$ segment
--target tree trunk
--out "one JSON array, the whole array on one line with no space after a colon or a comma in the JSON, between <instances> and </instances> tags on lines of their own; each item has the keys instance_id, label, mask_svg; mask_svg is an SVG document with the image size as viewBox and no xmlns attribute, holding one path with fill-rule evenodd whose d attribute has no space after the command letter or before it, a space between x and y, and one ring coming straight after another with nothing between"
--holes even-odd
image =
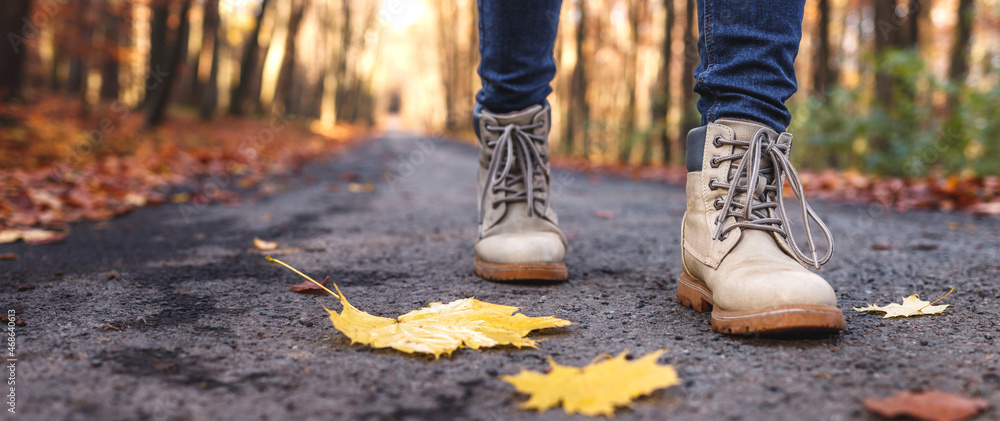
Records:
<instances>
[{"instance_id":1,"label":"tree trunk","mask_svg":"<svg viewBox=\"0 0 1000 421\"><path fill-rule=\"evenodd\" d=\"M295 56L296 52L295 43L299 29L307 4L301 1L293 1L291 7L292 8L289 19L287 35L285 40L284 55L276 84L273 105L280 107L282 113L285 113L288 107L286 103L291 78L295 70Z\"/></svg>"},{"instance_id":2,"label":"tree trunk","mask_svg":"<svg viewBox=\"0 0 1000 421\"><path fill-rule=\"evenodd\" d=\"M954 30L954 38L950 54L950 63L948 73L948 80L953 84L953 89L949 91L947 103L947 113L953 113L954 107L958 105L958 88L964 84L969 70L968 63L972 28L974 3L972 0L959 0L957 14L958 18Z\"/></svg>"},{"instance_id":3,"label":"tree trunk","mask_svg":"<svg viewBox=\"0 0 1000 421\"><path fill-rule=\"evenodd\" d=\"M636 85L638 69L638 59L639 37L641 18L645 12L646 0L635 0L629 5L630 39L626 56L624 86L628 98L622 124L622 142L619 155L619 162L629 164L634 145L637 140L637 133L635 119L637 114L636 105Z\"/></svg>"},{"instance_id":4,"label":"tree trunk","mask_svg":"<svg viewBox=\"0 0 1000 421\"><path fill-rule=\"evenodd\" d=\"M889 26L895 19L895 0L874 0L874 6L875 12L874 17L876 24L874 42L876 54L880 56L886 53L889 49L895 36L894 30ZM876 75L876 101L885 109L889 109L892 105L891 78L885 71L879 70Z\"/></svg>"},{"instance_id":5,"label":"tree trunk","mask_svg":"<svg viewBox=\"0 0 1000 421\"><path fill-rule=\"evenodd\" d=\"M565 130L566 145L572 153L575 145L580 145L582 155L586 157L589 153L588 129L589 125L589 106L587 102L587 82L586 59L584 44L587 40L586 35L587 9L586 2L580 1L577 6L578 10L578 19L575 30L575 48L576 60L571 77L569 93L570 110L567 114L567 119Z\"/></svg>"},{"instance_id":6,"label":"tree trunk","mask_svg":"<svg viewBox=\"0 0 1000 421\"><path fill-rule=\"evenodd\" d=\"M159 75L166 71L165 62L167 44L168 24L168 20L170 16L170 0L155 0L150 3L151 20L150 23L150 47L148 61L148 68L149 76ZM140 108L149 108L155 89L150 89L156 81L147 79L146 88Z\"/></svg>"},{"instance_id":7,"label":"tree trunk","mask_svg":"<svg viewBox=\"0 0 1000 421\"><path fill-rule=\"evenodd\" d=\"M812 90L814 95L820 98L825 99L829 90L835 86L837 82L837 70L831 62L830 19L830 4L829 0L818 0L817 5L818 20L817 25L817 46L813 64L813 83Z\"/></svg>"},{"instance_id":8,"label":"tree trunk","mask_svg":"<svg viewBox=\"0 0 1000 421\"><path fill-rule=\"evenodd\" d=\"M203 35L205 39L202 46L208 46L212 49L210 69L208 78L202 87L201 95L199 101L199 117L204 121L208 121L212 119L218 102L218 75L220 40L219 33L219 0L207 0L204 5L205 9L203 27ZM200 65L205 65L204 61L200 59Z\"/></svg>"},{"instance_id":9,"label":"tree trunk","mask_svg":"<svg viewBox=\"0 0 1000 421\"><path fill-rule=\"evenodd\" d=\"M678 135L680 142L682 153L685 153L687 133L700 124L693 90L695 81L693 75L698 58L697 37L695 33L696 26L696 0L686 0L686 13L684 29L684 35L683 70L681 75L683 82L683 99L681 105L682 118Z\"/></svg>"},{"instance_id":10,"label":"tree trunk","mask_svg":"<svg viewBox=\"0 0 1000 421\"><path fill-rule=\"evenodd\" d=\"M27 19L31 9L31 0L22 1L0 1L0 34L4 35L4 42L0 42L0 84L0 103L7 103L11 101L21 99L25 64L28 55L26 51L28 38L32 33L25 33L32 30L22 19ZM32 29L37 32L39 28Z\"/></svg>"},{"instance_id":11,"label":"tree trunk","mask_svg":"<svg viewBox=\"0 0 1000 421\"><path fill-rule=\"evenodd\" d=\"M250 88L252 82L258 78L256 74L258 66L257 62L259 53L258 38L260 33L262 22L269 0L262 0L259 8L260 12L256 19L256 23L252 32L249 37L245 40L243 53L241 60L239 78L239 83L231 90L229 113L233 115L243 115L246 109L245 104Z\"/></svg>"},{"instance_id":12,"label":"tree trunk","mask_svg":"<svg viewBox=\"0 0 1000 421\"><path fill-rule=\"evenodd\" d=\"M436 3L438 25L437 34L440 67L441 79L445 103L446 117L445 128L451 132L459 129L459 121L456 117L456 109L460 99L460 92L459 49L457 37L458 4L452 0L443 0Z\"/></svg>"},{"instance_id":13,"label":"tree trunk","mask_svg":"<svg viewBox=\"0 0 1000 421\"><path fill-rule=\"evenodd\" d=\"M663 5L665 9L665 31L664 38L661 48L661 62L652 97L652 137L657 137L662 148L662 159L664 165L670 165L672 157L672 147L668 129L668 117L671 94L671 85L672 31L675 20L675 13L674 0L663 0ZM651 158L652 146L648 145L643 158L643 163L648 164Z\"/></svg>"},{"instance_id":14,"label":"tree trunk","mask_svg":"<svg viewBox=\"0 0 1000 421\"><path fill-rule=\"evenodd\" d=\"M182 0L179 15L179 23L176 28L167 35L167 48L165 48L164 65L161 71L154 67L146 83L150 86L154 85L150 94L150 100L147 106L144 121L144 128L148 129L159 125L163 122L167 106L169 102L169 95L173 84L177 77L185 52L185 34L188 29L188 13L192 0ZM169 8L169 3L164 6Z\"/></svg>"},{"instance_id":15,"label":"tree trunk","mask_svg":"<svg viewBox=\"0 0 1000 421\"><path fill-rule=\"evenodd\" d=\"M110 100L117 100L119 94L120 86L118 79L119 73L119 39L120 29L122 22L120 10L115 10L116 6L105 1L102 7L102 13L104 28L104 44L102 47L103 60L101 72L101 84L100 95L101 99Z\"/></svg>"}]
</instances>

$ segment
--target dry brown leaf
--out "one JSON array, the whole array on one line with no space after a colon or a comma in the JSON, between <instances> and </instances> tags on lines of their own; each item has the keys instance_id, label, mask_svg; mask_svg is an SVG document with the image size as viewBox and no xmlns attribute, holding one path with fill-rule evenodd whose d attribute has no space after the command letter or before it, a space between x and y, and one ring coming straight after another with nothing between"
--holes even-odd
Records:
<instances>
[{"instance_id":1,"label":"dry brown leaf","mask_svg":"<svg viewBox=\"0 0 1000 421\"><path fill-rule=\"evenodd\" d=\"M260 250L268 251L277 249L279 243L275 241L266 241L256 237L253 239L253 243L256 248Z\"/></svg>"},{"instance_id":2,"label":"dry brown leaf","mask_svg":"<svg viewBox=\"0 0 1000 421\"><path fill-rule=\"evenodd\" d=\"M571 322L553 317L529 317L522 314L514 314L519 308L488 303L471 298L453 301L447 304L436 302L423 309L415 310L394 319L371 315L354 308L335 285L336 293L320 286L340 301L344 309L339 313L325 308L335 328L350 338L352 342L366 344L374 348L391 348L408 353L424 353L436 356L449 355L456 349L464 347L476 349L505 345L521 347L536 347L537 342L524 337L532 331L546 328L566 326ZM285 263L267 256L268 261L280 264L318 285L315 281Z\"/></svg>"},{"instance_id":3,"label":"dry brown leaf","mask_svg":"<svg viewBox=\"0 0 1000 421\"><path fill-rule=\"evenodd\" d=\"M0 260L10 261L17 260L19 256L17 254L13 253L6 253L2 255L0 255Z\"/></svg>"},{"instance_id":4,"label":"dry brown leaf","mask_svg":"<svg viewBox=\"0 0 1000 421\"><path fill-rule=\"evenodd\" d=\"M292 285L288 288L292 291L305 294L324 294L325 290L324 288L331 276L329 274L324 280L317 285L312 282L308 281L304 281L300 284Z\"/></svg>"},{"instance_id":5,"label":"dry brown leaf","mask_svg":"<svg viewBox=\"0 0 1000 421\"><path fill-rule=\"evenodd\" d=\"M612 210L597 210L594 212L594 216L600 218L607 219L611 219L616 217L616 212Z\"/></svg>"},{"instance_id":6,"label":"dry brown leaf","mask_svg":"<svg viewBox=\"0 0 1000 421\"><path fill-rule=\"evenodd\" d=\"M862 403L866 409L882 416L889 418L908 416L927 421L960 421L967 420L983 411L989 407L989 403L985 400L968 398L946 392L933 390L920 392L904 391L890 397L882 399L865 398Z\"/></svg>"}]
</instances>

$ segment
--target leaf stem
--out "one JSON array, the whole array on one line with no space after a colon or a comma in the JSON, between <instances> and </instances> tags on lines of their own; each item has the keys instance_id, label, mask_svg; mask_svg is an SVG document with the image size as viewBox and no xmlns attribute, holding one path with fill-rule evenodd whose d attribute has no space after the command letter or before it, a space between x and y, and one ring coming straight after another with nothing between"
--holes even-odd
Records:
<instances>
[{"instance_id":1,"label":"leaf stem","mask_svg":"<svg viewBox=\"0 0 1000 421\"><path fill-rule=\"evenodd\" d=\"M956 290L957 289L953 287L950 291L940 298L918 309L918 312L922 312L923 309L932 305L940 301L945 298Z\"/></svg>"},{"instance_id":2,"label":"leaf stem","mask_svg":"<svg viewBox=\"0 0 1000 421\"><path fill-rule=\"evenodd\" d=\"M339 295L333 292L327 288L323 285L304 274L298 270L283 262L279 260L275 259L269 255L264 258L268 261L279 264L294 272L308 280L324 290L333 296L339 299Z\"/></svg>"}]
</instances>

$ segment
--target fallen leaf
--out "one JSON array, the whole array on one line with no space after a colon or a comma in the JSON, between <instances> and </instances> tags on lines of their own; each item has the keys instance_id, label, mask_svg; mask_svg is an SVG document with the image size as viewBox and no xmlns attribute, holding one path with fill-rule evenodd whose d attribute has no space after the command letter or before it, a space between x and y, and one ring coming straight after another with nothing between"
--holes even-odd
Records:
<instances>
[{"instance_id":1,"label":"fallen leaf","mask_svg":"<svg viewBox=\"0 0 1000 421\"><path fill-rule=\"evenodd\" d=\"M655 362L665 351L659 350L632 361L626 359L627 350L613 358L606 356L605 361L595 362L581 368L556 364L553 359L549 358L550 370L545 374L534 371L524 371L512 376L502 376L501 379L512 385L520 392L530 395L530 399L521 406L525 409L536 409L541 412L561 404L565 412L569 414L579 413L590 416L604 415L609 417L613 416L616 407L627 405L635 398L649 394L656 390L680 384L676 371L669 365L660 365Z\"/></svg>"},{"instance_id":2,"label":"fallen leaf","mask_svg":"<svg viewBox=\"0 0 1000 421\"><path fill-rule=\"evenodd\" d=\"M932 305L954 292L956 288L952 288L952 290L937 300L931 302L920 300L919 295L915 294L904 298L902 304L896 303L891 303L885 306L878 306L877 302L868 306L860 308L853 307L854 310L861 312L885 313L884 318L918 316L922 315L939 314L943 312L949 305Z\"/></svg>"},{"instance_id":3,"label":"fallen leaf","mask_svg":"<svg viewBox=\"0 0 1000 421\"><path fill-rule=\"evenodd\" d=\"M348 191L352 193L363 193L372 192L374 189L374 183L358 183L352 182L348 184Z\"/></svg>"},{"instance_id":4,"label":"fallen leaf","mask_svg":"<svg viewBox=\"0 0 1000 421\"><path fill-rule=\"evenodd\" d=\"M0 243L9 243L21 240L30 244L47 244L61 241L65 239L65 234L53 231L38 229L6 229L0 231Z\"/></svg>"},{"instance_id":5,"label":"fallen leaf","mask_svg":"<svg viewBox=\"0 0 1000 421\"><path fill-rule=\"evenodd\" d=\"M263 250L256 248L252 248L248 249L248 252L259 254L277 255L281 255L294 254L302 252L302 249L297 247L288 247L286 248L278 248L270 250Z\"/></svg>"},{"instance_id":6,"label":"fallen leaf","mask_svg":"<svg viewBox=\"0 0 1000 421\"><path fill-rule=\"evenodd\" d=\"M893 245L889 244L876 243L870 247L874 250L893 250L895 247Z\"/></svg>"},{"instance_id":7,"label":"fallen leaf","mask_svg":"<svg viewBox=\"0 0 1000 421\"><path fill-rule=\"evenodd\" d=\"M325 292L323 287L326 287L327 282L330 278L329 274L324 280L317 285L309 281L304 281L300 284L292 285L289 288L291 291L306 294L322 294Z\"/></svg>"},{"instance_id":8,"label":"fallen leaf","mask_svg":"<svg viewBox=\"0 0 1000 421\"><path fill-rule=\"evenodd\" d=\"M607 219L611 219L616 217L616 212L611 210L597 210L593 213L595 217Z\"/></svg>"},{"instance_id":9,"label":"fallen leaf","mask_svg":"<svg viewBox=\"0 0 1000 421\"><path fill-rule=\"evenodd\" d=\"M23 285L19 287L18 286L18 291L21 292L35 289L35 286L31 285Z\"/></svg>"},{"instance_id":10,"label":"fallen leaf","mask_svg":"<svg viewBox=\"0 0 1000 421\"><path fill-rule=\"evenodd\" d=\"M278 246L278 242L274 241L266 241L255 237L253 241L254 246L258 249L267 251L276 249Z\"/></svg>"},{"instance_id":11,"label":"fallen leaf","mask_svg":"<svg viewBox=\"0 0 1000 421\"><path fill-rule=\"evenodd\" d=\"M428 307L410 312L395 319L375 316L361 311L350 304L335 283L336 294L285 263L267 256L266 260L282 265L309 280L340 300L343 308L340 314L325 307L334 326L356 343L366 344L375 348L391 348L407 353L422 353L433 354L437 359L441 354L448 355L455 350L462 347L477 349L502 345L510 345L520 347L536 347L537 342L524 337L531 331L546 328L569 326L571 322L553 317L529 317L522 314L513 314L520 308L483 302L472 298L463 299L444 304L439 302L431 303Z\"/></svg>"},{"instance_id":12,"label":"fallen leaf","mask_svg":"<svg viewBox=\"0 0 1000 421\"><path fill-rule=\"evenodd\" d=\"M125 202L135 207L144 207L147 203L147 198L139 194L132 192L126 194L124 200Z\"/></svg>"},{"instance_id":13,"label":"fallen leaf","mask_svg":"<svg viewBox=\"0 0 1000 421\"><path fill-rule=\"evenodd\" d=\"M901 416L908 416L927 421L960 421L969 419L989 407L989 402L979 399L972 399L941 391L932 390L920 392L904 391L890 397L879 400L868 398L863 399L863 406L870 411L888 418L893 418Z\"/></svg>"},{"instance_id":14,"label":"fallen leaf","mask_svg":"<svg viewBox=\"0 0 1000 421\"><path fill-rule=\"evenodd\" d=\"M356 181L360 178L358 174L359 173L357 173L353 171L347 171L339 173L336 178L339 180L348 181Z\"/></svg>"},{"instance_id":15,"label":"fallen leaf","mask_svg":"<svg viewBox=\"0 0 1000 421\"><path fill-rule=\"evenodd\" d=\"M18 259L18 255L14 253L4 253L6 254L0 255L0 260L11 261L16 260Z\"/></svg>"},{"instance_id":16,"label":"fallen leaf","mask_svg":"<svg viewBox=\"0 0 1000 421\"><path fill-rule=\"evenodd\" d=\"M170 203L177 204L185 203L189 201L191 197L190 193L183 192L185 193L178 193L170 195L168 199Z\"/></svg>"}]
</instances>

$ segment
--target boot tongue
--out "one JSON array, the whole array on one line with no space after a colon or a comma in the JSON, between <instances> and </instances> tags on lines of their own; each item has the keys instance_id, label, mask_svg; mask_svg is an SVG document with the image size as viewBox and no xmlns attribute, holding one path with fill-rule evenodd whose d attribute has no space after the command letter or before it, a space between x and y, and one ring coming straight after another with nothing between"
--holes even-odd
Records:
<instances>
[{"instance_id":1,"label":"boot tongue","mask_svg":"<svg viewBox=\"0 0 1000 421\"><path fill-rule=\"evenodd\" d=\"M490 113L493 118L494 116L499 126L505 126L509 124L526 125L533 123L534 118L537 113L544 108L540 105L535 105L525 109L503 114L496 114Z\"/></svg>"},{"instance_id":2,"label":"boot tongue","mask_svg":"<svg viewBox=\"0 0 1000 421\"><path fill-rule=\"evenodd\" d=\"M744 120L724 119L719 119L714 123L726 126L733 130L736 139L741 140L750 140L757 130L763 129L767 132L769 139L777 139L779 135L777 132L766 126L748 121Z\"/></svg>"},{"instance_id":3,"label":"boot tongue","mask_svg":"<svg viewBox=\"0 0 1000 421\"><path fill-rule=\"evenodd\" d=\"M734 131L734 138L738 140L750 141L759 129L764 129L768 136L770 142L776 142L779 137L778 133L766 126L743 120L721 119L716 121L716 124L725 125ZM773 168L773 164L768 156L762 156L760 168L765 175L758 179L757 185L752 189L754 198L760 198L764 192L764 188L774 180L774 171L763 171ZM732 179L736 176L737 165L735 163L729 167L729 178ZM743 153L748 152L746 148L734 146L732 153ZM745 202L745 193L741 193L736 196L735 200L739 202ZM744 186L747 182L746 176L740 178L738 184Z\"/></svg>"}]
</instances>

